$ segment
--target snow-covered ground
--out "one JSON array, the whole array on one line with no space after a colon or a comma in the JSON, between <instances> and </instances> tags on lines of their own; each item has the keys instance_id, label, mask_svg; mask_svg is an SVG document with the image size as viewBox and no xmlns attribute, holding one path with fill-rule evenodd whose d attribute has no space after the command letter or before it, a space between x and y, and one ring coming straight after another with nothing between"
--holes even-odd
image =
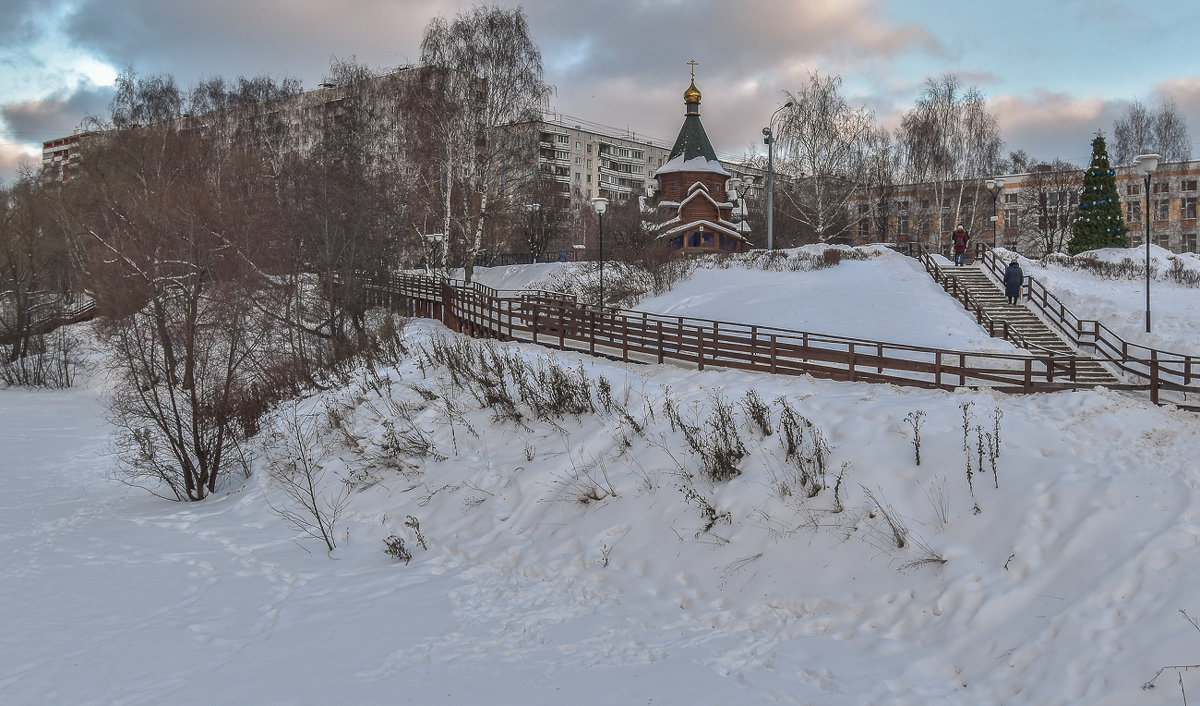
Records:
<instances>
[{"instance_id":1,"label":"snow-covered ground","mask_svg":"<svg viewBox=\"0 0 1200 706\"><path fill-rule=\"evenodd\" d=\"M7 704L708 704L1183 704L1177 673L1169 670L1148 690L1141 688L1162 666L1200 664L1200 595L1200 417L1105 390L1013 397L982 391L939 392L669 366L637 366L516 345L496 348L545 367L551 360L590 379L596 414L499 422L437 368L410 361L298 405L299 419L317 425L329 451L327 492L341 486L333 474L357 479L333 554L297 535L266 503L283 501L263 471L246 480L230 477L219 494L201 504L174 504L116 482L100 398L101 378L70 391L0 390L0 475L6 483L0 518L0 702ZM704 271L638 308L928 345L999 348L906 258L883 257L813 272ZM683 421L703 428L718 404L729 404L747 451L736 479L713 484L698 476L700 463L670 419L672 403ZM806 499L782 443L784 407L812 422L806 441L827 440L826 489ZM406 416L443 457L413 458L404 470L389 468L387 428ZM1162 331L1193 330L1200 290L1182 290L1154 307ZM1090 304L1122 311L1125 296L1113 283L1055 270ZM480 272L492 287L537 283L558 266ZM772 435L754 429L744 403L751 388L772 408ZM447 333L436 322L415 321L404 332L414 350ZM385 537L403 537L413 559L405 565L383 553ZM357 441L357 450L325 425L335 416ZM1188 694L1200 693L1200 669L1182 676ZM920 466L909 420L920 417ZM600 378L610 382L614 404L604 409ZM964 454L963 406L970 418Z\"/></svg>"}]
</instances>

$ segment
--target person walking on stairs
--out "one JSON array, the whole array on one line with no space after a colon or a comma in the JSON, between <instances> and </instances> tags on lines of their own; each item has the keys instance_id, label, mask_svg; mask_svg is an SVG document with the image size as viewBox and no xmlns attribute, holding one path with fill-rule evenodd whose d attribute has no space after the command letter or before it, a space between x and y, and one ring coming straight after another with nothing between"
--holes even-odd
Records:
<instances>
[{"instance_id":1,"label":"person walking on stairs","mask_svg":"<svg viewBox=\"0 0 1200 706\"><path fill-rule=\"evenodd\" d=\"M964 265L966 248L969 236L962 224L958 224L952 236L955 266L960 266Z\"/></svg>"},{"instance_id":2,"label":"person walking on stairs","mask_svg":"<svg viewBox=\"0 0 1200 706\"><path fill-rule=\"evenodd\" d=\"M1004 276L1005 293L1009 304L1017 304L1020 296L1024 278L1023 272L1018 262L1018 258L1015 254L1007 267Z\"/></svg>"}]
</instances>

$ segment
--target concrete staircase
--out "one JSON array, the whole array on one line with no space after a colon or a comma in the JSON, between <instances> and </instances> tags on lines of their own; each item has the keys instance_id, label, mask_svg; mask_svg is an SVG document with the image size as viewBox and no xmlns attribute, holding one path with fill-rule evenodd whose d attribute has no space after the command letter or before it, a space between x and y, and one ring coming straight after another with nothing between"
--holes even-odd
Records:
<instances>
[{"instance_id":1,"label":"concrete staircase","mask_svg":"<svg viewBox=\"0 0 1200 706\"><path fill-rule=\"evenodd\" d=\"M1077 379L1082 386L1114 385L1119 383L1118 379L1099 362L1089 359L1071 346L1052 329L1042 322L1025 303L1009 304L1000 284L986 273L977 263L969 266L956 267L952 265L939 268L942 274L954 279L958 286L966 288L972 300L977 302L987 315L998 321L1005 321L1031 343L1056 352L1081 356L1077 368Z\"/></svg>"}]
</instances>

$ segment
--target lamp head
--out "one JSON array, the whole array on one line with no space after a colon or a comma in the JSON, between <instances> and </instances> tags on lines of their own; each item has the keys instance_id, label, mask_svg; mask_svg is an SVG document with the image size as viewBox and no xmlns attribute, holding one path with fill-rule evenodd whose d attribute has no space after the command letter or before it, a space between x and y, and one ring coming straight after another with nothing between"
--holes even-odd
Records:
<instances>
[{"instance_id":1,"label":"lamp head","mask_svg":"<svg viewBox=\"0 0 1200 706\"><path fill-rule=\"evenodd\" d=\"M592 199L593 207L597 214L602 216L605 212L608 204L608 199L603 197L596 197Z\"/></svg>"},{"instance_id":2,"label":"lamp head","mask_svg":"<svg viewBox=\"0 0 1200 706\"><path fill-rule=\"evenodd\" d=\"M993 191L996 187L996 179L987 179L985 182L985 186L989 191Z\"/></svg>"},{"instance_id":3,"label":"lamp head","mask_svg":"<svg viewBox=\"0 0 1200 706\"><path fill-rule=\"evenodd\" d=\"M1160 155L1153 153L1139 155L1136 159L1134 164L1140 174L1147 175L1151 174L1156 170L1160 159Z\"/></svg>"},{"instance_id":4,"label":"lamp head","mask_svg":"<svg viewBox=\"0 0 1200 706\"><path fill-rule=\"evenodd\" d=\"M772 135L772 131L770 127L763 127L762 132L763 136L769 139Z\"/></svg>"}]
</instances>

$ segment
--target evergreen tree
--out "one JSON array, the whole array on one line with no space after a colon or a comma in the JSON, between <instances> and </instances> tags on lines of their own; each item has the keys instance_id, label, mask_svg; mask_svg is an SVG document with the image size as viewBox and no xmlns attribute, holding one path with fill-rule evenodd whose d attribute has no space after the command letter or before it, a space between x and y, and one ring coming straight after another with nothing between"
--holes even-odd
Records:
<instances>
[{"instance_id":1,"label":"evergreen tree","mask_svg":"<svg viewBox=\"0 0 1200 706\"><path fill-rule=\"evenodd\" d=\"M1103 133L1098 132L1092 142L1092 157L1090 165L1084 174L1078 209L1072 230L1072 237L1068 245L1069 253L1073 255L1090 250L1107 247L1129 247L1129 241L1116 184L1115 172L1110 165Z\"/></svg>"}]
</instances>

